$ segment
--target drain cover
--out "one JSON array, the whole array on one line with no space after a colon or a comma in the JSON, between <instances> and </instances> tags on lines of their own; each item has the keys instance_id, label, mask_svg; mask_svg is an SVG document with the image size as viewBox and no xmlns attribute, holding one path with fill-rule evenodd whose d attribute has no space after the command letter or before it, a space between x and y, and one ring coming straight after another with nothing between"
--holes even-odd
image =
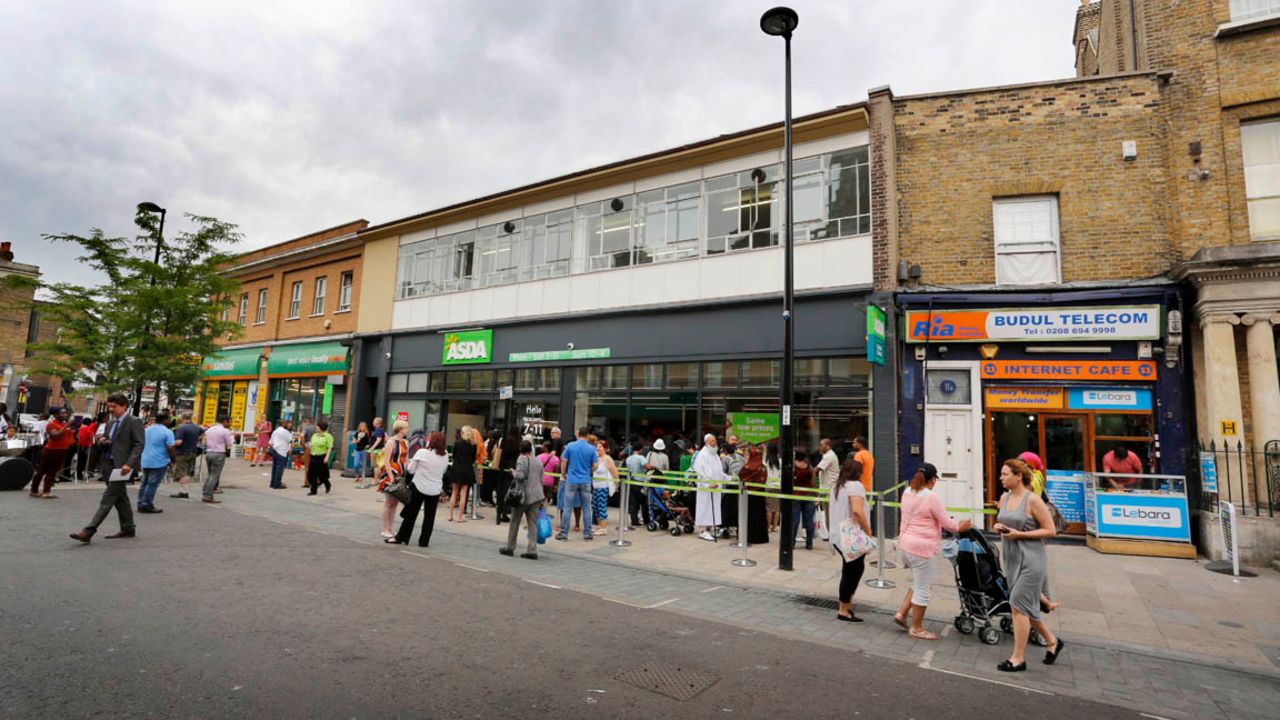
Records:
<instances>
[{"instance_id":1,"label":"drain cover","mask_svg":"<svg viewBox=\"0 0 1280 720\"><path fill-rule=\"evenodd\" d=\"M651 662L639 667L620 671L611 677L613 679L681 701L687 701L714 685L720 678L715 674L676 665L672 666Z\"/></svg>"}]
</instances>

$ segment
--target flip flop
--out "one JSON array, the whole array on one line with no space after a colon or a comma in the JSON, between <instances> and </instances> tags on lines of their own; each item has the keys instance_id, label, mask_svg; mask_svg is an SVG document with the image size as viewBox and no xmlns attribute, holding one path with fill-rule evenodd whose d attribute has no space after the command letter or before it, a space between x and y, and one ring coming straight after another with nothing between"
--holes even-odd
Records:
<instances>
[{"instance_id":1,"label":"flip flop","mask_svg":"<svg viewBox=\"0 0 1280 720\"><path fill-rule=\"evenodd\" d=\"M910 630L906 622L905 617L895 614L893 617L893 622L909 632Z\"/></svg>"},{"instance_id":2,"label":"flip flop","mask_svg":"<svg viewBox=\"0 0 1280 720\"><path fill-rule=\"evenodd\" d=\"M938 635L926 630L918 630L920 631L911 630L909 632L909 636L914 639L932 641L936 641L939 639Z\"/></svg>"}]
</instances>

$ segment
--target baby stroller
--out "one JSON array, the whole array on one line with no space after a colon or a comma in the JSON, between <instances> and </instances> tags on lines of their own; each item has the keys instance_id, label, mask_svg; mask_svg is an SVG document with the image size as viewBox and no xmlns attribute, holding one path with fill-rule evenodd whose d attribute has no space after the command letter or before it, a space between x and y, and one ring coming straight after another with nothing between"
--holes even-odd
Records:
<instances>
[{"instance_id":1,"label":"baby stroller","mask_svg":"<svg viewBox=\"0 0 1280 720\"><path fill-rule=\"evenodd\" d=\"M662 496L662 488L649 488L648 497L650 519L646 527L651 532L659 530L668 531L673 536L692 533L694 529L688 510L687 493L680 491L671 492L665 501Z\"/></svg>"},{"instance_id":2,"label":"baby stroller","mask_svg":"<svg viewBox=\"0 0 1280 720\"><path fill-rule=\"evenodd\" d=\"M1013 633L1008 584L1001 567L999 551L981 531L972 529L958 536L944 550L944 554L952 564L961 605L961 614L955 617L954 624L959 633L969 635L976 631L981 641L989 646L1000 643L1002 633ZM1033 628L1029 642L1043 644ZM992 623L998 619L999 628Z\"/></svg>"}]
</instances>

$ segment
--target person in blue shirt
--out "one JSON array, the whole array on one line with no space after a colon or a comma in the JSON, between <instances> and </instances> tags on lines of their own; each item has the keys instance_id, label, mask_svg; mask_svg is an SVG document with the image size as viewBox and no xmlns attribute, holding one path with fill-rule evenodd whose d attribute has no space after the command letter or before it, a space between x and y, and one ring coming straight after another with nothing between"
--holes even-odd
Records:
<instances>
[{"instance_id":1,"label":"person in blue shirt","mask_svg":"<svg viewBox=\"0 0 1280 720\"><path fill-rule=\"evenodd\" d=\"M165 478L169 465L176 458L174 433L168 426L170 419L168 411L162 411L155 416L153 423L145 429L141 465L143 472L143 480L138 497L138 513L159 513L164 511L154 506L154 499L159 486Z\"/></svg>"},{"instance_id":2,"label":"person in blue shirt","mask_svg":"<svg viewBox=\"0 0 1280 720\"><path fill-rule=\"evenodd\" d=\"M587 440L590 430L585 427L578 429L576 440L565 447L562 457L562 466L564 474L564 492L563 501L560 505L561 522L559 531L555 536L557 540L567 540L572 514L571 508L578 504L583 510L582 527L585 540L592 540L592 478L598 459L597 449Z\"/></svg>"}]
</instances>

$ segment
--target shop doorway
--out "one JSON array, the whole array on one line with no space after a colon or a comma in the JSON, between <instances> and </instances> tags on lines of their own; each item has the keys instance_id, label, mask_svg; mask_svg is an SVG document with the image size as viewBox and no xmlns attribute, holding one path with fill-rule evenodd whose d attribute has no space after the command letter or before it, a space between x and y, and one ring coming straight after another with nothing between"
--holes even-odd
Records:
<instances>
[{"instance_id":1,"label":"shop doorway","mask_svg":"<svg viewBox=\"0 0 1280 720\"><path fill-rule=\"evenodd\" d=\"M974 420L972 410L966 409L934 409L927 412L925 424L925 460L935 465L940 478L934 490L941 495L945 507L982 508L980 490L981 486L974 471Z\"/></svg>"},{"instance_id":2,"label":"shop doorway","mask_svg":"<svg viewBox=\"0 0 1280 720\"><path fill-rule=\"evenodd\" d=\"M479 429L487 434L493 403L489 400L451 399L447 401L445 433L446 438L450 443L455 436L456 431L465 426Z\"/></svg>"}]
</instances>

